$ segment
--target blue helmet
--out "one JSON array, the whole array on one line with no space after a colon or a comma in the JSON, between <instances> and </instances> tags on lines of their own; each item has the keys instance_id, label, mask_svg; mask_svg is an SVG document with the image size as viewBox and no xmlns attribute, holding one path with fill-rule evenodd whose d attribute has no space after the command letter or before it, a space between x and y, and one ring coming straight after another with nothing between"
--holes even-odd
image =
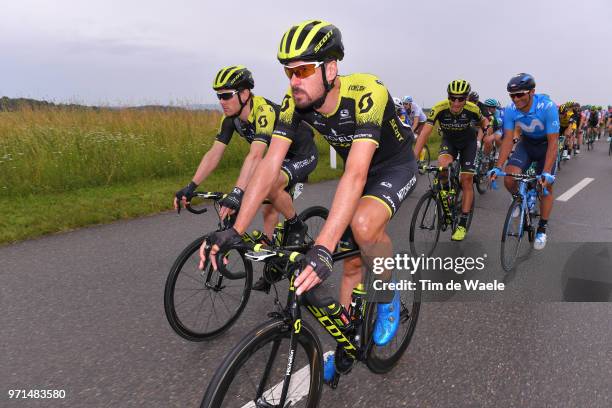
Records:
<instances>
[{"instance_id":1,"label":"blue helmet","mask_svg":"<svg viewBox=\"0 0 612 408\"><path fill-rule=\"evenodd\" d=\"M500 106L499 102L495 99L493 98L489 98L484 101L484 105L488 107L494 107L496 108Z\"/></svg>"},{"instance_id":2,"label":"blue helmet","mask_svg":"<svg viewBox=\"0 0 612 408\"><path fill-rule=\"evenodd\" d=\"M522 91L528 91L534 89L536 85L534 77L532 75L525 73L519 73L510 79L507 85L507 92L512 93Z\"/></svg>"},{"instance_id":3,"label":"blue helmet","mask_svg":"<svg viewBox=\"0 0 612 408\"><path fill-rule=\"evenodd\" d=\"M405 103L412 103L413 101L413 97L409 95L407 95L403 97L402 102Z\"/></svg>"}]
</instances>

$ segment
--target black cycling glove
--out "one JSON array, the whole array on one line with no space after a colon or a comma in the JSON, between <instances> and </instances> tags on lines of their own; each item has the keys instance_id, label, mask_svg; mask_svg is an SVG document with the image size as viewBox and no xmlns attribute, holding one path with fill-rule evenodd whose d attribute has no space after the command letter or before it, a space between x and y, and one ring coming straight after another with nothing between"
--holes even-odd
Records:
<instances>
[{"instance_id":1,"label":"black cycling glove","mask_svg":"<svg viewBox=\"0 0 612 408\"><path fill-rule=\"evenodd\" d=\"M212 233L208 236L207 241L211 246L216 244L219 248L219 252L223 253L228 251L236 246L242 242L242 238L240 234L232 227L225 230Z\"/></svg>"},{"instance_id":2,"label":"black cycling glove","mask_svg":"<svg viewBox=\"0 0 612 408\"><path fill-rule=\"evenodd\" d=\"M305 259L307 263L311 266L321 281L324 281L331 274L333 262L332 255L330 251L325 247L321 245L314 245L305 255Z\"/></svg>"},{"instance_id":3,"label":"black cycling glove","mask_svg":"<svg viewBox=\"0 0 612 408\"><path fill-rule=\"evenodd\" d=\"M219 203L222 207L226 207L231 209L235 211L239 210L244 193L242 189L238 187L234 187L232 191L219 201Z\"/></svg>"},{"instance_id":4,"label":"black cycling glove","mask_svg":"<svg viewBox=\"0 0 612 408\"><path fill-rule=\"evenodd\" d=\"M176 192L175 196L179 202L181 201L184 196L188 202L189 201L194 197L195 188L196 189L198 185L192 181L187 185L187 186L180 190Z\"/></svg>"}]
</instances>

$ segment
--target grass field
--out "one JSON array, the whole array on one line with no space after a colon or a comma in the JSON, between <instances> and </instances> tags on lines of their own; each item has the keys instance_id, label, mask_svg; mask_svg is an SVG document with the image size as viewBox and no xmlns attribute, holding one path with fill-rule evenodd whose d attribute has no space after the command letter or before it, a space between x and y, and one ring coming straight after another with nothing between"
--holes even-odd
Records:
<instances>
[{"instance_id":1,"label":"grass field","mask_svg":"<svg viewBox=\"0 0 612 408\"><path fill-rule=\"evenodd\" d=\"M104 222L156 213L170 208L173 193L189 182L202 156L212 146L221 114L215 111L111 109L75 109L57 108L33 109L24 108L16 112L0 112L0 244ZM242 138L234 137L219 167L203 185L208 190L226 191L232 187L249 146ZM317 136L320 155L319 166L310 178L311 182L337 178L342 171L329 169L329 145ZM432 156L437 156L437 143L435 134L430 140Z\"/></svg>"}]
</instances>

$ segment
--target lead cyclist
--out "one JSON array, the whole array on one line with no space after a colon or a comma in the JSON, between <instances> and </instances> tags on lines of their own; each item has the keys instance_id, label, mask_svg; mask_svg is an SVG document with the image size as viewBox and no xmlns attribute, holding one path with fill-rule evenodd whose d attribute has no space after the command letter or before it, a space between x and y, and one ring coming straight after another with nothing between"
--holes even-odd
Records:
<instances>
[{"instance_id":1,"label":"lead cyclist","mask_svg":"<svg viewBox=\"0 0 612 408\"><path fill-rule=\"evenodd\" d=\"M345 170L339 181L327 220L313 246L306 254L307 265L294 282L297 294L301 295L323 282L332 272L332 253L349 226L365 260L392 256L392 244L386 229L390 220L416 185L416 163L412 150L413 135L410 128L402 126L396 114L394 103L387 89L377 77L367 74L338 75L338 62L345 55L340 30L328 22L311 19L293 26L283 36L277 55L290 81L290 87L281 105L281 113L268 151L256 170L252 183L247 186L241 210L233 228L210 236L211 251L206 254L207 246L203 245L200 252L202 266L208 254L216 269L215 255L232 247L246 230L271 186L272 175L277 174L284 157L294 139L299 122L303 120L319 131L345 161ZM379 347L388 344L398 331L400 308L399 294L396 290L377 306L378 313L374 327L373 340ZM361 258L355 257L345 261L340 291L340 302L348 309L352 290L363 280ZM324 377L327 382L334 373L333 357L325 361ZM391 271L386 271L376 277L387 283L391 281Z\"/></svg>"}]
</instances>

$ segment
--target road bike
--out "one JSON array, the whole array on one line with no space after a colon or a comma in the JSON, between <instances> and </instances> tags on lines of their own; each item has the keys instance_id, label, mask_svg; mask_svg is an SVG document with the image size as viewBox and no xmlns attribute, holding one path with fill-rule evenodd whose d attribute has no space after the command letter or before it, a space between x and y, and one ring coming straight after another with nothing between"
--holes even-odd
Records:
<instances>
[{"instance_id":1,"label":"road bike","mask_svg":"<svg viewBox=\"0 0 612 408\"><path fill-rule=\"evenodd\" d=\"M317 407L322 393L324 354L318 334L309 322L303 319L302 309L306 309L336 342L335 373L328 385L335 389L341 375L348 374L356 362L364 362L373 373L387 373L396 365L407 348L413 336L419 315L421 294L418 284L413 291L400 291L400 326L395 337L388 345L381 347L375 345L372 338L377 304L366 299L363 284L353 290L351 305L349 312L326 292L324 284L298 297L293 283L303 267L304 256L300 253L283 250L265 249L262 244L243 243L239 248L249 260L275 264L283 269L289 280L286 303L282 303L275 286L275 309L268 315L271 319L252 330L231 350L215 373L207 389L201 404L201 408L238 407ZM334 262L360 254L359 249L333 253ZM410 275L411 282L418 282L418 274ZM217 263L223 270L223 265L218 257Z\"/></svg>"},{"instance_id":2,"label":"road bike","mask_svg":"<svg viewBox=\"0 0 612 408\"><path fill-rule=\"evenodd\" d=\"M411 253L414 256L424 255L429 256L433 253L437 245L441 231L450 230L451 235L458 226L462 210L463 193L459 177L459 162L455 160L447 169L436 166L429 166L422 169L425 173L434 173L433 181L430 178L430 188L418 201L414 210L410 226L409 238ZM474 201L473 199L466 227L468 231L474 214ZM447 182L441 183L439 173L448 170Z\"/></svg>"},{"instance_id":3,"label":"road bike","mask_svg":"<svg viewBox=\"0 0 612 408\"><path fill-rule=\"evenodd\" d=\"M508 273L515 267L520 251L524 236L526 235L530 243L534 242L537 226L537 219L539 215L538 201L540 201L541 195L548 195L547 189L539 190L537 181L541 178L541 175L530 174L508 173L502 172L499 176L508 176L518 181L518 190L516 194L513 194L513 199L507 212L502 231L501 242L501 254L500 258L502 267ZM497 189L496 182L492 180L492 188Z\"/></svg>"},{"instance_id":4,"label":"road bike","mask_svg":"<svg viewBox=\"0 0 612 408\"><path fill-rule=\"evenodd\" d=\"M203 341L213 339L226 331L237 321L249 300L253 278L253 265L242 252L234 250L228 251L224 256L225 270L232 271L223 275L213 269L210 262L206 262L203 269L199 269L199 250L208 234L197 238L183 250L172 265L166 281L164 293L164 309L169 324L178 335L190 341ZM319 233L328 215L328 210L320 206L314 206L306 209L299 214L300 219L309 226L305 239L305 246L311 244ZM280 222L275 228L272 240L258 230L243 235L244 242L265 243L273 247L281 247L284 224ZM211 200L218 217L218 232L233 225L234 217L222 221L219 215L220 209L219 201L225 196L220 192L197 192L194 197L198 199ZM195 214L202 214L209 210L205 207L200 209L188 204L186 209ZM264 269L263 276L270 276L271 270Z\"/></svg>"}]
</instances>

